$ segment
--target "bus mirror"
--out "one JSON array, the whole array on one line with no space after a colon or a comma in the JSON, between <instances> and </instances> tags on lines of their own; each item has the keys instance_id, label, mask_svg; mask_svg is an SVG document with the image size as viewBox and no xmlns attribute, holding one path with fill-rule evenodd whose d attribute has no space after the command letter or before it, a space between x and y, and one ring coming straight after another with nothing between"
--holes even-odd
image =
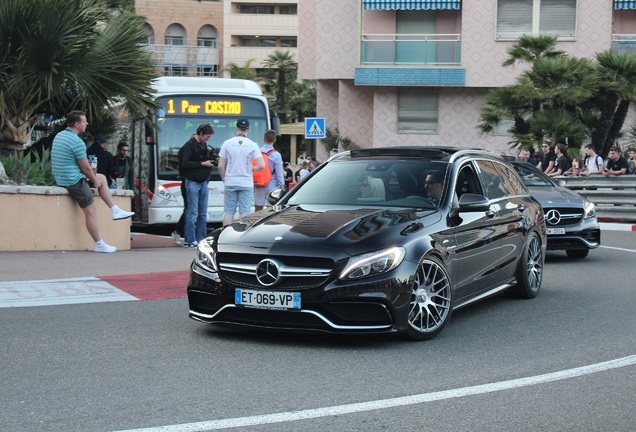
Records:
<instances>
[{"instance_id":1,"label":"bus mirror","mask_svg":"<svg viewBox=\"0 0 636 432\"><path fill-rule=\"evenodd\" d=\"M277 134L277 136L280 136L280 132L281 128L280 123L280 119L277 114L278 113L274 110L270 109L270 113L271 129L275 130Z\"/></svg>"}]
</instances>

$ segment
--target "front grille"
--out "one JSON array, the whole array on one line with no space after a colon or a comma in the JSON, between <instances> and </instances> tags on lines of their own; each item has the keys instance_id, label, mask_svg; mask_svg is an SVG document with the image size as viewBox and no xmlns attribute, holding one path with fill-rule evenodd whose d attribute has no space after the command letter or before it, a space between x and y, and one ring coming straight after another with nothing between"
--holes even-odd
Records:
<instances>
[{"instance_id":1,"label":"front grille","mask_svg":"<svg viewBox=\"0 0 636 432\"><path fill-rule=\"evenodd\" d=\"M276 260L281 266L280 270L281 276L277 284L271 286L272 289L293 290L309 289L321 286L327 281L334 267L334 263L332 259L297 256L273 256L250 254L218 253L217 260L221 277L232 284L247 288L258 288L262 289L264 285L260 283L256 276L256 267L264 259Z\"/></svg>"},{"instance_id":2,"label":"front grille","mask_svg":"<svg viewBox=\"0 0 636 432\"><path fill-rule=\"evenodd\" d=\"M544 208L546 218L546 222L549 227L561 227L579 224L583 217L584 212L583 209L569 208Z\"/></svg>"}]
</instances>

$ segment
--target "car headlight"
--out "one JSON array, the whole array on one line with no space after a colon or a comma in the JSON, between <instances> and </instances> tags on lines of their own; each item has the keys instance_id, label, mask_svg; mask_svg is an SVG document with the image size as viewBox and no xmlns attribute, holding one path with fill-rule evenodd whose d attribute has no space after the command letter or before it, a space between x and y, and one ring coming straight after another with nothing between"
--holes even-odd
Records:
<instances>
[{"instance_id":1,"label":"car headlight","mask_svg":"<svg viewBox=\"0 0 636 432\"><path fill-rule=\"evenodd\" d=\"M197 252L195 260L196 264L206 270L213 272L217 272L216 255L214 250L205 239L198 244L197 248Z\"/></svg>"},{"instance_id":2,"label":"car headlight","mask_svg":"<svg viewBox=\"0 0 636 432\"><path fill-rule=\"evenodd\" d=\"M596 215L595 204L591 202L585 200L584 205L585 206L584 213L584 219L588 219L591 218L596 217Z\"/></svg>"},{"instance_id":3,"label":"car headlight","mask_svg":"<svg viewBox=\"0 0 636 432\"><path fill-rule=\"evenodd\" d=\"M397 267L402 261L405 255L405 249L401 247L396 247L388 249L361 255L350 259L339 278L343 280L352 279L357 279L372 276L390 271Z\"/></svg>"}]
</instances>

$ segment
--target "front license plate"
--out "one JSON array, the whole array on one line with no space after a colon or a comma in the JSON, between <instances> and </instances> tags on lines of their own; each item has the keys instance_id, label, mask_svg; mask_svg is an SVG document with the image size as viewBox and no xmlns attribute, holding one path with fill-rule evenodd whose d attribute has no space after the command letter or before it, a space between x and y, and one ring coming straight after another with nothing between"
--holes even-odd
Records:
<instances>
[{"instance_id":1,"label":"front license plate","mask_svg":"<svg viewBox=\"0 0 636 432\"><path fill-rule=\"evenodd\" d=\"M301 309L301 294L296 292L280 292L252 290L237 288L235 291L235 304L239 306L270 309Z\"/></svg>"},{"instance_id":2,"label":"front license plate","mask_svg":"<svg viewBox=\"0 0 636 432\"><path fill-rule=\"evenodd\" d=\"M546 230L548 235L557 234L564 234L566 233L565 228L547 228L547 230Z\"/></svg>"}]
</instances>

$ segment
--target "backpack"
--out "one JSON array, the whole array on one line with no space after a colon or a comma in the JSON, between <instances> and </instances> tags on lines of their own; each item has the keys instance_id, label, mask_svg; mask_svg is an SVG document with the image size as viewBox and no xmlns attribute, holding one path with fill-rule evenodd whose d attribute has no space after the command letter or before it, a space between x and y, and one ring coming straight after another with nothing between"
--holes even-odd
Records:
<instances>
[{"instance_id":1,"label":"backpack","mask_svg":"<svg viewBox=\"0 0 636 432\"><path fill-rule=\"evenodd\" d=\"M265 166L262 170L254 172L253 173L254 187L264 187L268 185L272 178L272 172L271 167L269 163L268 155L277 150L272 149L272 150L262 153ZM255 166L257 161L253 160L251 165Z\"/></svg>"},{"instance_id":2,"label":"backpack","mask_svg":"<svg viewBox=\"0 0 636 432\"><path fill-rule=\"evenodd\" d=\"M601 156L600 155L596 155L594 161L595 164L597 169L602 171L603 165L603 160ZM584 162L584 168L587 168L587 162L590 158L590 156L586 156ZM599 162L599 158L600 160L600 165Z\"/></svg>"}]
</instances>

